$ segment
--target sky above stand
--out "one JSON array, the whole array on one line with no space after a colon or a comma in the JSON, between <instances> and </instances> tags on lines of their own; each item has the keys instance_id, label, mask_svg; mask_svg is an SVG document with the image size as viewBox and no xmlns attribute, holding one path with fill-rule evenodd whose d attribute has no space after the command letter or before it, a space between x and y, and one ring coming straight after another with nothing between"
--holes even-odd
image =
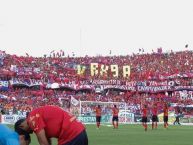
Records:
<instances>
[{"instance_id":1,"label":"sky above stand","mask_svg":"<svg viewBox=\"0 0 193 145\"><path fill-rule=\"evenodd\" d=\"M62 50L65 52L65 56L75 54L75 56L82 56L89 55L93 56L98 55L110 55L110 49L111 51L111 55L123 55L135 53L138 53L139 49L143 48L146 54L157 50L157 48L162 47L164 52L171 50L178 51L187 50L185 49L193 50L193 0L0 0L0 50L3 50L10 54L24 55L27 53L32 56L42 56L45 54L49 55L52 50L58 51ZM188 44L189 48L185 48L186 44Z\"/></svg>"}]
</instances>

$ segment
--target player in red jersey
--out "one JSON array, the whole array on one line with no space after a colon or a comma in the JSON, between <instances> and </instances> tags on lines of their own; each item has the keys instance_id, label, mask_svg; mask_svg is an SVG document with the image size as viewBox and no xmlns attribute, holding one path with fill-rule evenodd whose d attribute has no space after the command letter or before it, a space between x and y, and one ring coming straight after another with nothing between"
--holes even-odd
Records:
<instances>
[{"instance_id":1,"label":"player in red jersey","mask_svg":"<svg viewBox=\"0 0 193 145\"><path fill-rule=\"evenodd\" d=\"M147 126L148 128L147 123L147 113L148 115L147 111L148 113L147 109L147 105L143 105L145 106L141 109L142 113L142 124L145 130L146 132L147 130Z\"/></svg>"},{"instance_id":2,"label":"player in red jersey","mask_svg":"<svg viewBox=\"0 0 193 145\"><path fill-rule=\"evenodd\" d=\"M163 110L164 114L163 118L164 122L164 128L168 128L168 107L167 103L164 103L164 107Z\"/></svg>"},{"instance_id":3,"label":"player in red jersey","mask_svg":"<svg viewBox=\"0 0 193 145\"><path fill-rule=\"evenodd\" d=\"M99 129L101 120L101 108L99 104L96 108L96 124L98 129Z\"/></svg>"},{"instance_id":4,"label":"player in red jersey","mask_svg":"<svg viewBox=\"0 0 193 145\"><path fill-rule=\"evenodd\" d=\"M157 129L158 115L157 117L158 111L157 105L156 102L153 106L152 111L152 129L155 129L153 128Z\"/></svg>"},{"instance_id":5,"label":"player in red jersey","mask_svg":"<svg viewBox=\"0 0 193 145\"><path fill-rule=\"evenodd\" d=\"M17 121L15 125L15 131L19 133L20 135L22 131L24 132L31 133L35 132L37 138L40 145L51 145L51 138L57 138L58 140L58 145L88 145L88 141L87 136L84 125L76 120L76 117L72 115L58 107L54 106L45 106L36 109L30 112L27 118L22 120Z\"/></svg>"},{"instance_id":6,"label":"player in red jersey","mask_svg":"<svg viewBox=\"0 0 193 145\"><path fill-rule=\"evenodd\" d=\"M112 119L112 123L114 127L114 129L118 129L118 116L119 110L115 104L114 107L112 109L113 118Z\"/></svg>"}]
</instances>

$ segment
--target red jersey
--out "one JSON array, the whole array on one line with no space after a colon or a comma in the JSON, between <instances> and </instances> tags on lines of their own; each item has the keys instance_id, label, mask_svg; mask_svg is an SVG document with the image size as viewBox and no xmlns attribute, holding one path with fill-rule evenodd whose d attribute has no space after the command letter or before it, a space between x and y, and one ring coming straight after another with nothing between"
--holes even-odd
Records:
<instances>
[{"instance_id":1,"label":"red jersey","mask_svg":"<svg viewBox=\"0 0 193 145\"><path fill-rule=\"evenodd\" d=\"M164 116L168 116L168 107L164 107L163 112L164 110Z\"/></svg>"},{"instance_id":2,"label":"red jersey","mask_svg":"<svg viewBox=\"0 0 193 145\"><path fill-rule=\"evenodd\" d=\"M71 115L60 108L55 106L45 106L36 109L31 112L27 118L27 122L30 127L35 133L39 133L42 129L44 129L47 137L50 138L55 137L53 138L58 138L58 145L62 145L65 144L73 139L78 135L85 129L82 123L81 123L77 121L75 116Z\"/></svg>"},{"instance_id":3,"label":"red jersey","mask_svg":"<svg viewBox=\"0 0 193 145\"><path fill-rule=\"evenodd\" d=\"M96 116L101 116L101 108L96 107Z\"/></svg>"},{"instance_id":4,"label":"red jersey","mask_svg":"<svg viewBox=\"0 0 193 145\"><path fill-rule=\"evenodd\" d=\"M142 117L147 117L147 108L143 108L142 111Z\"/></svg>"},{"instance_id":5,"label":"red jersey","mask_svg":"<svg viewBox=\"0 0 193 145\"><path fill-rule=\"evenodd\" d=\"M119 109L114 107L115 108L112 108L113 117L118 117Z\"/></svg>"},{"instance_id":6,"label":"red jersey","mask_svg":"<svg viewBox=\"0 0 193 145\"><path fill-rule=\"evenodd\" d=\"M152 110L152 114L157 116L158 112L158 108L156 107L155 106Z\"/></svg>"}]
</instances>

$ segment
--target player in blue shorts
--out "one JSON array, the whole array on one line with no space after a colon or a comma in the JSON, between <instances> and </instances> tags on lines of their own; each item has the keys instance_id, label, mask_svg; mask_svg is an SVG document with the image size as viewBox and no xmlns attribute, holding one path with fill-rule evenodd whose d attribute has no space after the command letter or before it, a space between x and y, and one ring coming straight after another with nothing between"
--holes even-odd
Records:
<instances>
[{"instance_id":1,"label":"player in blue shorts","mask_svg":"<svg viewBox=\"0 0 193 145\"><path fill-rule=\"evenodd\" d=\"M31 143L30 136L27 134L22 136L22 135L19 136L18 134L5 125L1 124L0 125L0 145L29 145L30 141Z\"/></svg>"},{"instance_id":2,"label":"player in blue shorts","mask_svg":"<svg viewBox=\"0 0 193 145\"><path fill-rule=\"evenodd\" d=\"M19 137L17 133L13 131L6 126L2 124L0 124L0 145L20 145L19 141Z\"/></svg>"}]
</instances>

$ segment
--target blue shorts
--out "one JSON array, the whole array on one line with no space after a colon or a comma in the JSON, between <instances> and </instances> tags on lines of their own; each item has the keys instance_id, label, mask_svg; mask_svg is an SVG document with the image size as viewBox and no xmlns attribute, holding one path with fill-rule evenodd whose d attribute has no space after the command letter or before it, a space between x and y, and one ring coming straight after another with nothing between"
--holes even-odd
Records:
<instances>
[{"instance_id":1,"label":"blue shorts","mask_svg":"<svg viewBox=\"0 0 193 145\"><path fill-rule=\"evenodd\" d=\"M17 133L12 130L7 126L2 124L0 124L0 145L20 145L19 141L19 137Z\"/></svg>"},{"instance_id":2,"label":"blue shorts","mask_svg":"<svg viewBox=\"0 0 193 145\"><path fill-rule=\"evenodd\" d=\"M19 140L19 138L17 134L15 133L14 133L10 135L0 139L0 145L20 145Z\"/></svg>"}]
</instances>

